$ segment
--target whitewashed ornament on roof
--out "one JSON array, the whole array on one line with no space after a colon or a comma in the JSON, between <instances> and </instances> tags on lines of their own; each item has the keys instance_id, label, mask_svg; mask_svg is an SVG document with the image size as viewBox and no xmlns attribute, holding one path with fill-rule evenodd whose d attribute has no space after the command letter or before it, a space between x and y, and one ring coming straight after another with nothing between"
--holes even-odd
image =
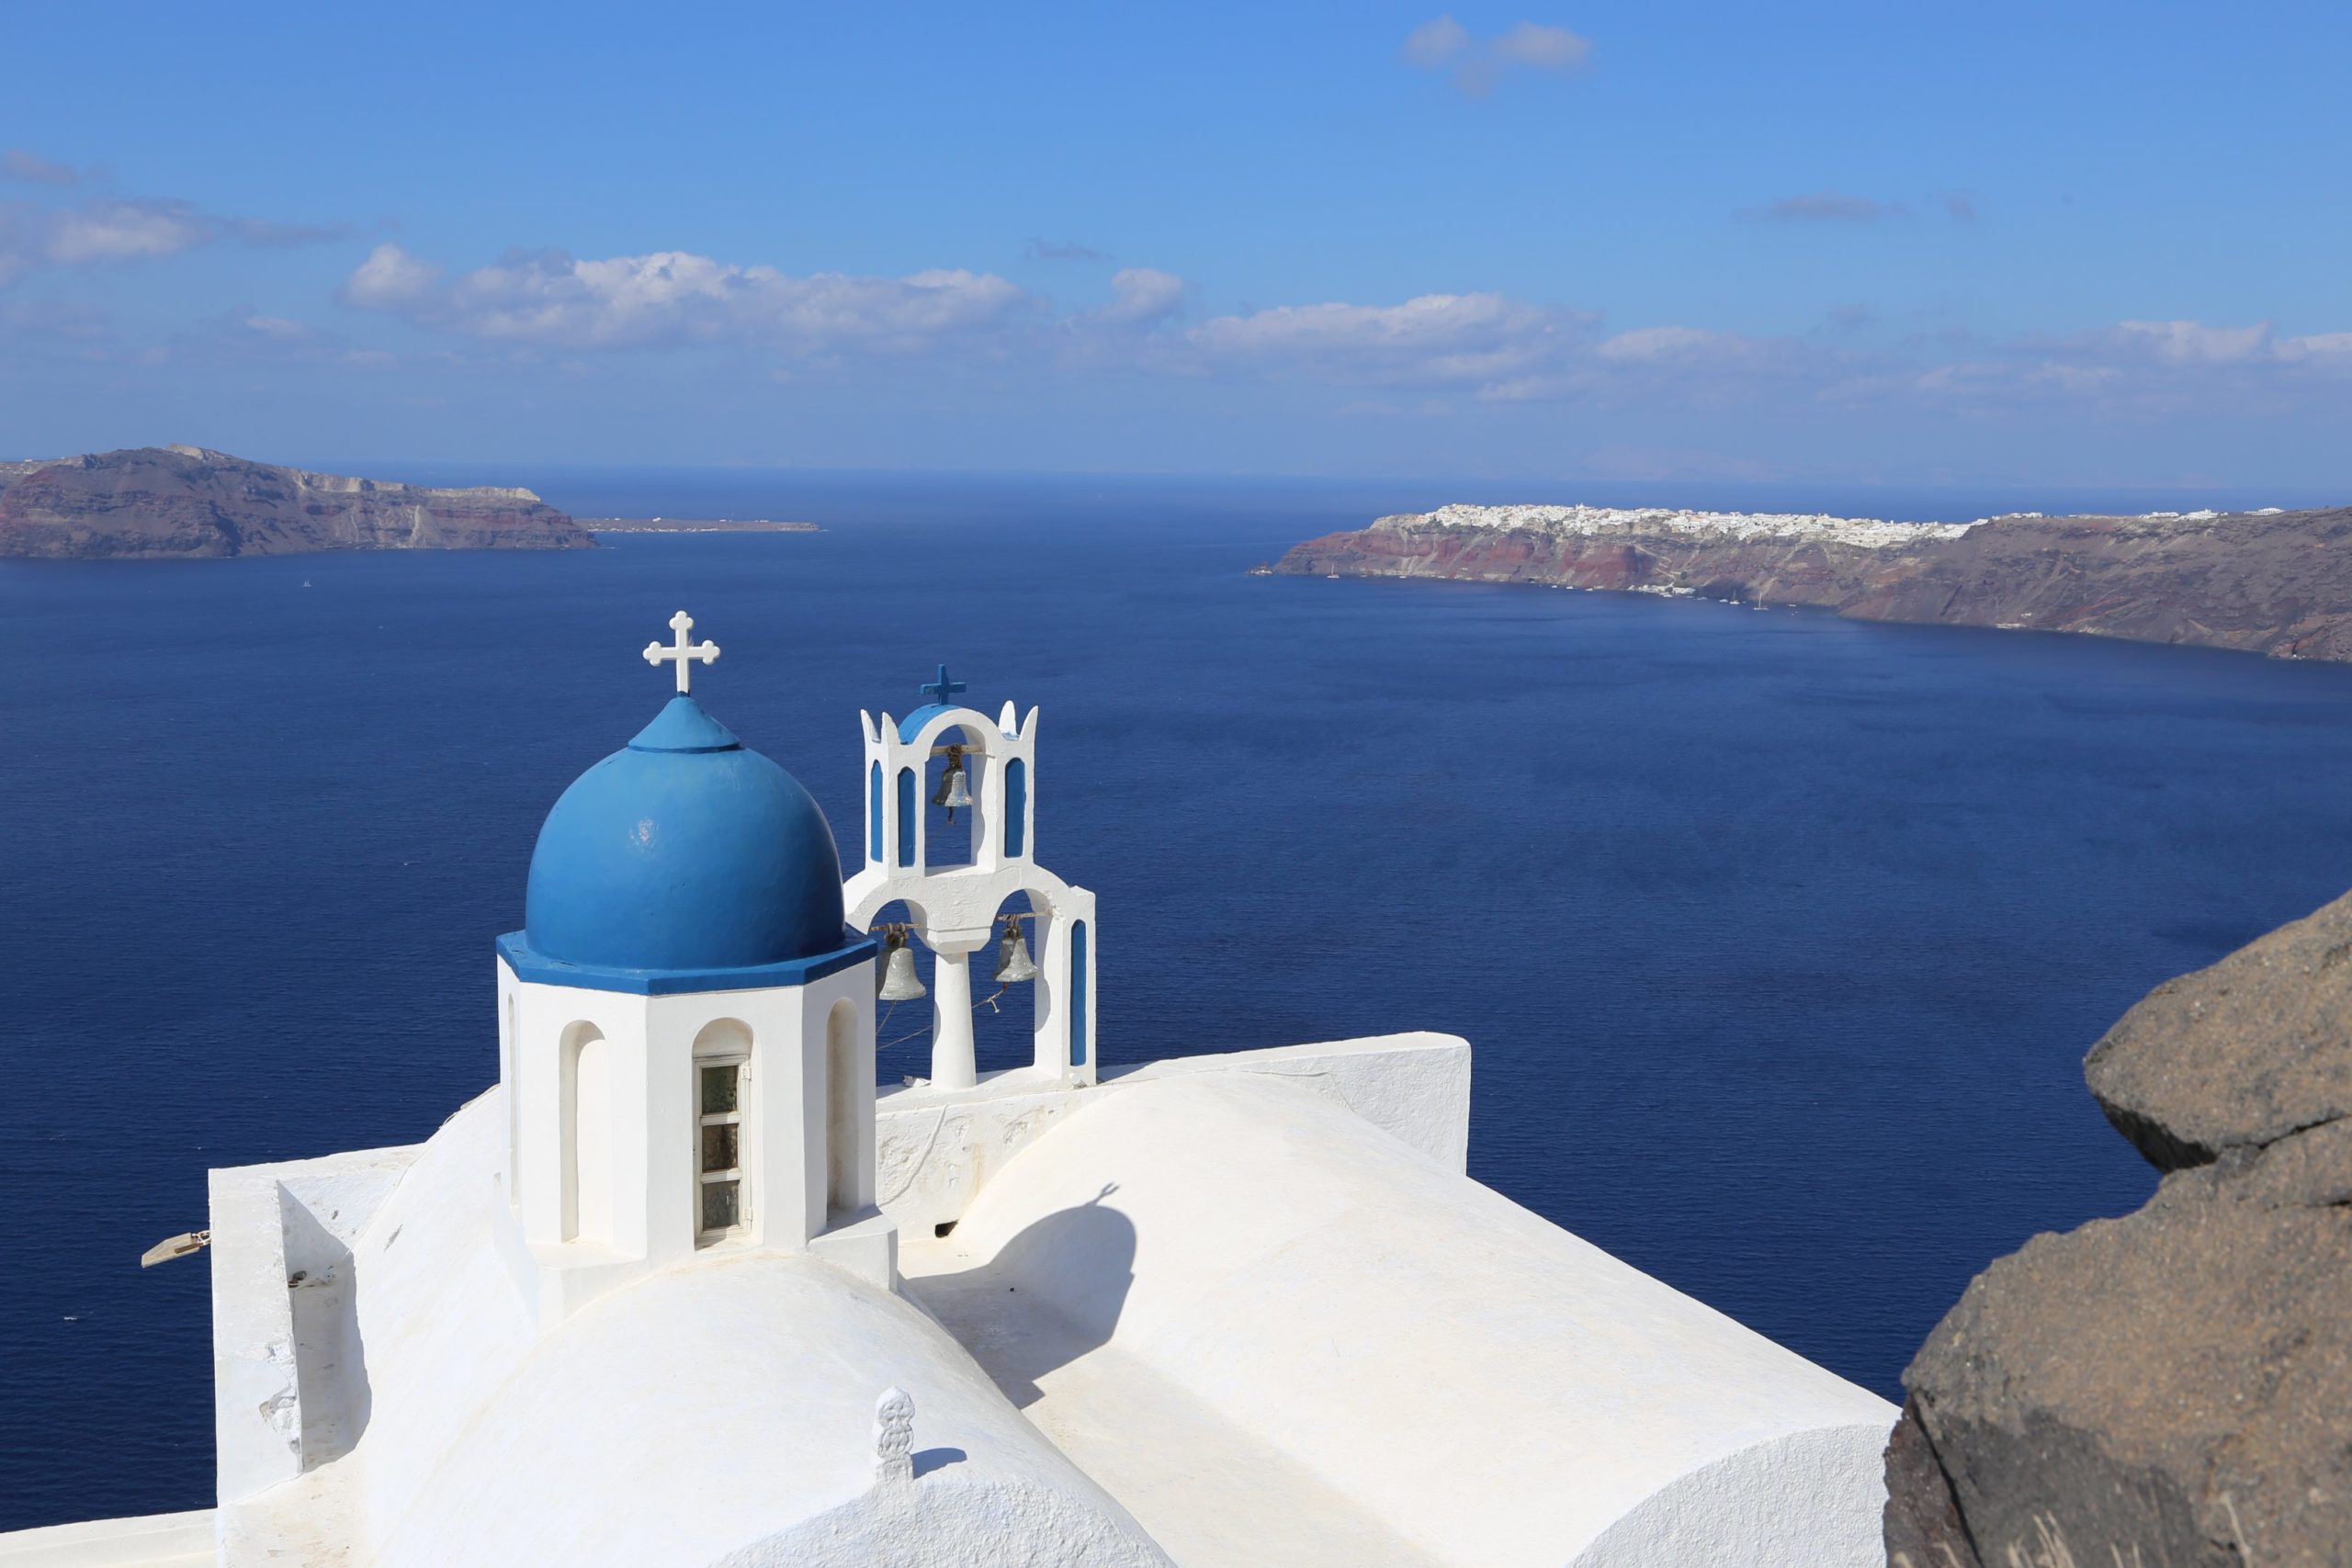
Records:
<instances>
[{"instance_id":1,"label":"whitewashed ornament on roof","mask_svg":"<svg viewBox=\"0 0 2352 1568\"><path fill-rule=\"evenodd\" d=\"M684 610L679 610L668 621L675 635L674 644L665 645L657 640L648 644L643 653L644 660L658 669L663 662L674 661L676 691L683 695L690 693L690 663L698 660L707 665L715 661L721 652L719 647L707 639L697 645L689 641L694 620Z\"/></svg>"}]
</instances>

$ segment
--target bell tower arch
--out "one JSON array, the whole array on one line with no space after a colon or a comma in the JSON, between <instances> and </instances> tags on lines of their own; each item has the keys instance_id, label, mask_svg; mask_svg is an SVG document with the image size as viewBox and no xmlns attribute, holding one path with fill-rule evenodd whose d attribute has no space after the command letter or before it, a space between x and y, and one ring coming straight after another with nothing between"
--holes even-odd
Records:
<instances>
[{"instance_id":1,"label":"bell tower arch","mask_svg":"<svg viewBox=\"0 0 2352 1568\"><path fill-rule=\"evenodd\" d=\"M1003 983L1034 982L1033 1058L1025 1072L1068 1087L1094 1083L1095 896L1039 865L1035 861L1037 708L1020 717L1008 701L994 719L953 701L967 688L942 667L920 690L932 700L902 717L861 712L868 809L865 864L843 884L845 919L862 931L892 902L904 901L911 919L883 933L883 999L910 1001L924 992L913 961L913 943L933 953L933 1035L931 1083L945 1090L976 1085L971 966L978 957ZM936 845L924 799L944 814ZM935 761L941 765L937 784L926 795L922 786ZM1027 911L1004 909L1008 901L1025 897Z\"/></svg>"}]
</instances>

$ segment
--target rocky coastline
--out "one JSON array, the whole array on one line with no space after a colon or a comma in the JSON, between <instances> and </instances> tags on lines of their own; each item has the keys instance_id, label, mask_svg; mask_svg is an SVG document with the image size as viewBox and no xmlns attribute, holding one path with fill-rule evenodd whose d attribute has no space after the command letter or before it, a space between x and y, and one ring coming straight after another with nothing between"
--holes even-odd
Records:
<instances>
[{"instance_id":1,"label":"rocky coastline","mask_svg":"<svg viewBox=\"0 0 2352 1568\"><path fill-rule=\"evenodd\" d=\"M2161 986L2130 1010L2088 1054L2085 1076L2109 1122L2162 1175L2154 1195L2136 1213L2034 1239L1977 1277L1905 1371L1905 1406L1888 1450L1885 1541L1892 1568L2160 1568L2352 1563L2352 894L2199 971Z\"/></svg>"},{"instance_id":2,"label":"rocky coastline","mask_svg":"<svg viewBox=\"0 0 2352 1568\"><path fill-rule=\"evenodd\" d=\"M194 446L173 446L107 452L51 460L0 463L0 557L76 559L225 558L337 550L417 549L562 549L595 547L593 534L526 489L506 488L439 489L332 475L255 462Z\"/></svg>"},{"instance_id":3,"label":"rocky coastline","mask_svg":"<svg viewBox=\"0 0 2352 1568\"><path fill-rule=\"evenodd\" d=\"M2352 509L2060 516L2016 514L1964 524L1917 524L1820 516L1554 506L1448 506L1428 513L1394 515L1295 546L1270 570L1279 574L1443 579L1699 596L1744 604L1818 607L1855 619L2038 629L2248 650L2277 657L2352 660Z\"/></svg>"}]
</instances>

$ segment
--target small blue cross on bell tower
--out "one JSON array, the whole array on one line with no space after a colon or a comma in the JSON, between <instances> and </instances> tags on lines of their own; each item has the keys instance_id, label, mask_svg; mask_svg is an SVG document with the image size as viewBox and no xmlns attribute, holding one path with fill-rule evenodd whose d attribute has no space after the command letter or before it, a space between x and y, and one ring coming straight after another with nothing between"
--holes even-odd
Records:
<instances>
[{"instance_id":1,"label":"small blue cross on bell tower","mask_svg":"<svg viewBox=\"0 0 2352 1568\"><path fill-rule=\"evenodd\" d=\"M936 679L933 682L923 684L919 690L931 696L934 705L942 706L951 705L951 698L967 690L967 683L951 680L946 666L943 662L937 666Z\"/></svg>"}]
</instances>

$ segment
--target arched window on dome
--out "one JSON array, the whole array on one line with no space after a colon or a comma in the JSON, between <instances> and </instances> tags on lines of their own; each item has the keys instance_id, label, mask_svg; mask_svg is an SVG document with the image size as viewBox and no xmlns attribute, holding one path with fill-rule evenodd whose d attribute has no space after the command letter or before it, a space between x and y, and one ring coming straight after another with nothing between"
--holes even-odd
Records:
<instances>
[{"instance_id":1,"label":"arched window on dome","mask_svg":"<svg viewBox=\"0 0 2352 1568\"><path fill-rule=\"evenodd\" d=\"M583 1021L568 1025L560 1038L562 1149L561 1240L587 1239L610 1241L613 1232L613 1146L611 1045L597 1027Z\"/></svg>"},{"instance_id":2,"label":"arched window on dome","mask_svg":"<svg viewBox=\"0 0 2352 1568\"><path fill-rule=\"evenodd\" d=\"M703 1027L694 1043L697 1245L706 1246L743 1234L751 1224L749 1168L751 1133L745 1114L753 1102L750 1083L754 1043L749 1026L735 1019L719 1019Z\"/></svg>"}]
</instances>

